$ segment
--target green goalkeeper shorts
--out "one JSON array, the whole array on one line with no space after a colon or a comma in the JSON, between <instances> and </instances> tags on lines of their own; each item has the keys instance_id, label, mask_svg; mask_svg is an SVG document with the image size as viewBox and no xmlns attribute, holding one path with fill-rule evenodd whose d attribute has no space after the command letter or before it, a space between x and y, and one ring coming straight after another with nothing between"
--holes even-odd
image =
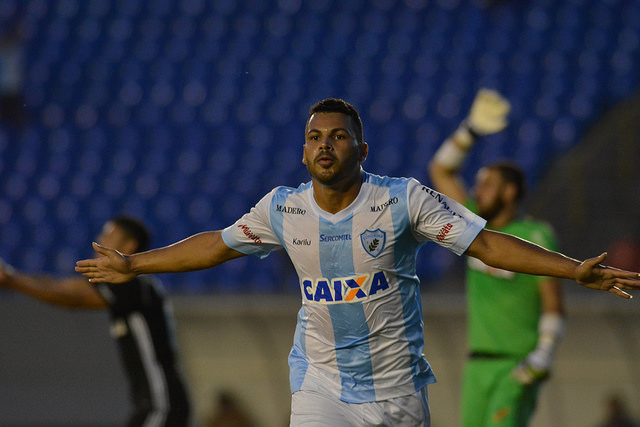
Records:
<instances>
[{"instance_id":1,"label":"green goalkeeper shorts","mask_svg":"<svg viewBox=\"0 0 640 427\"><path fill-rule=\"evenodd\" d=\"M526 427L534 412L539 390L539 384L524 386L511 377L511 372L518 363L518 359L495 357L472 357L467 362L464 369L462 392L462 427Z\"/></svg>"}]
</instances>

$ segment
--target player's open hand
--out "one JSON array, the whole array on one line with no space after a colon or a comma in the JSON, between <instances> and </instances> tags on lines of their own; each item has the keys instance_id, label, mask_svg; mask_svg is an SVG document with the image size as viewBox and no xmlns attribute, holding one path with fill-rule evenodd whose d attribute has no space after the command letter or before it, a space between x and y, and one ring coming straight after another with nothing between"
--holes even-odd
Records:
<instances>
[{"instance_id":1,"label":"player's open hand","mask_svg":"<svg viewBox=\"0 0 640 427\"><path fill-rule=\"evenodd\" d=\"M132 280L136 275L131 269L127 256L113 249L104 247L94 242L93 247L98 256L97 258L78 261L74 270L88 278L90 283L124 283Z\"/></svg>"},{"instance_id":2,"label":"player's open hand","mask_svg":"<svg viewBox=\"0 0 640 427\"><path fill-rule=\"evenodd\" d=\"M607 266L601 264L607 256L606 252L597 257L588 259L582 262L575 270L575 279L579 284L588 288L603 291L610 292L623 298L629 299L633 297L624 290L631 290L640 289L640 273L627 271Z\"/></svg>"}]
</instances>

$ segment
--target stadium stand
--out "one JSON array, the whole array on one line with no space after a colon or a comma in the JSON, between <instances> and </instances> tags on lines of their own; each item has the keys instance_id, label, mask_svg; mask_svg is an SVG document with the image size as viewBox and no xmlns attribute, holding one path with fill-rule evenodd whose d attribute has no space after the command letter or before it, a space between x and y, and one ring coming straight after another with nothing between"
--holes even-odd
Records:
<instances>
[{"instance_id":1,"label":"stadium stand","mask_svg":"<svg viewBox=\"0 0 640 427\"><path fill-rule=\"evenodd\" d=\"M533 187L540 181L554 159L571 149L599 116L632 94L640 79L640 2L619 0L517 1L425 0L319 1L279 0L208 1L196 0L115 0L5 0L0 3L0 32L18 24L22 57L21 81L26 121L20 128L5 120L0 124L0 256L23 270L68 273L76 260L92 255L89 243L106 219L121 210L142 217L155 230L155 246L164 245L202 230L226 227L275 185L296 186L308 178L300 162L303 126L309 106L323 97L343 97L361 110L371 154L365 165L373 173L415 177L427 184L425 165L443 138L456 128L479 86L494 87L512 101L511 126L472 154L466 173L468 179L478 164L506 156L522 164ZM242 259L210 271L162 277L174 293L298 293L297 281L287 260L274 255L266 260ZM452 260L434 245L427 245L420 254L419 273L425 285L441 276ZM7 74L0 65L0 82ZM0 64L7 61L0 48Z\"/></svg>"}]
</instances>

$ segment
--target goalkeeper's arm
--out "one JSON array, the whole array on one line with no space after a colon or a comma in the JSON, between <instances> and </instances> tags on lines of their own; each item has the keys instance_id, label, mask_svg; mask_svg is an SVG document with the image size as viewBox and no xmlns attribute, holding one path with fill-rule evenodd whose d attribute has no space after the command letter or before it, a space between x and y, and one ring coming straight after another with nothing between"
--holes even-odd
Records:
<instances>
[{"instance_id":1,"label":"goalkeeper's arm","mask_svg":"<svg viewBox=\"0 0 640 427\"><path fill-rule=\"evenodd\" d=\"M507 126L507 116L510 110L510 103L496 91L488 89L480 89L475 97L468 115L459 126L457 130L448 138L444 142L436 152L428 168L430 177L437 190L460 202L464 202L466 197L466 190L456 175L464 162L477 137L499 132Z\"/></svg>"},{"instance_id":2,"label":"goalkeeper's arm","mask_svg":"<svg viewBox=\"0 0 640 427\"><path fill-rule=\"evenodd\" d=\"M555 312L545 312L541 317L539 323L539 337L537 346L512 372L513 377L519 382L524 385L530 385L544 380L548 377L550 373L554 355L557 347L563 336L566 328L564 318L562 314Z\"/></svg>"},{"instance_id":3,"label":"goalkeeper's arm","mask_svg":"<svg viewBox=\"0 0 640 427\"><path fill-rule=\"evenodd\" d=\"M564 335L566 327L564 301L560 280L547 277L538 284L543 310L538 323L538 341L534 350L516 367L512 373L515 378L524 385L534 384L546 379L549 375L556 350Z\"/></svg>"}]
</instances>

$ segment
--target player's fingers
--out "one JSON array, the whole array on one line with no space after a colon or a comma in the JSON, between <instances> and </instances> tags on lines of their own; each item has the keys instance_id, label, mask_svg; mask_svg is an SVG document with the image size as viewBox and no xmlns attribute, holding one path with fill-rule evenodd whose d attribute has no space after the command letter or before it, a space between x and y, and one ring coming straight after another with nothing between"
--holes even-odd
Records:
<instances>
[{"instance_id":1,"label":"player's fingers","mask_svg":"<svg viewBox=\"0 0 640 427\"><path fill-rule=\"evenodd\" d=\"M591 258L584 261L583 264L586 266L591 267L595 267L606 259L607 254L608 253L604 252L603 253L596 257Z\"/></svg>"},{"instance_id":2,"label":"player's fingers","mask_svg":"<svg viewBox=\"0 0 640 427\"><path fill-rule=\"evenodd\" d=\"M618 286L613 286L613 287L609 289L609 292L614 294L620 297L627 299L631 299L632 297L633 296L629 294L620 289Z\"/></svg>"},{"instance_id":3,"label":"player's fingers","mask_svg":"<svg viewBox=\"0 0 640 427\"><path fill-rule=\"evenodd\" d=\"M97 273L94 271L90 269L77 269L76 267L76 271L80 273L86 277L91 277L96 275Z\"/></svg>"},{"instance_id":4,"label":"player's fingers","mask_svg":"<svg viewBox=\"0 0 640 427\"><path fill-rule=\"evenodd\" d=\"M89 259L87 260L81 260L76 262L76 264L75 271L80 272L90 271L91 269L95 267L95 260L91 260Z\"/></svg>"},{"instance_id":5,"label":"player's fingers","mask_svg":"<svg viewBox=\"0 0 640 427\"><path fill-rule=\"evenodd\" d=\"M85 260L80 260L76 261L76 266L83 267L93 267L97 265L97 260L95 259L83 259Z\"/></svg>"},{"instance_id":6,"label":"player's fingers","mask_svg":"<svg viewBox=\"0 0 640 427\"><path fill-rule=\"evenodd\" d=\"M109 254L109 250L98 243L96 242L92 242L92 245L95 251L101 255L107 256Z\"/></svg>"},{"instance_id":7,"label":"player's fingers","mask_svg":"<svg viewBox=\"0 0 640 427\"><path fill-rule=\"evenodd\" d=\"M101 276L105 273L101 269L96 266L92 266L80 267L76 266L75 269L76 272L80 273L86 277L96 277Z\"/></svg>"},{"instance_id":8,"label":"player's fingers","mask_svg":"<svg viewBox=\"0 0 640 427\"><path fill-rule=\"evenodd\" d=\"M635 290L640 289L640 280L632 278L617 278L614 285L622 289L629 290Z\"/></svg>"},{"instance_id":9,"label":"player's fingers","mask_svg":"<svg viewBox=\"0 0 640 427\"><path fill-rule=\"evenodd\" d=\"M620 271L615 274L616 279L621 281L632 286L636 286L640 285L640 274L633 272L624 271Z\"/></svg>"}]
</instances>

